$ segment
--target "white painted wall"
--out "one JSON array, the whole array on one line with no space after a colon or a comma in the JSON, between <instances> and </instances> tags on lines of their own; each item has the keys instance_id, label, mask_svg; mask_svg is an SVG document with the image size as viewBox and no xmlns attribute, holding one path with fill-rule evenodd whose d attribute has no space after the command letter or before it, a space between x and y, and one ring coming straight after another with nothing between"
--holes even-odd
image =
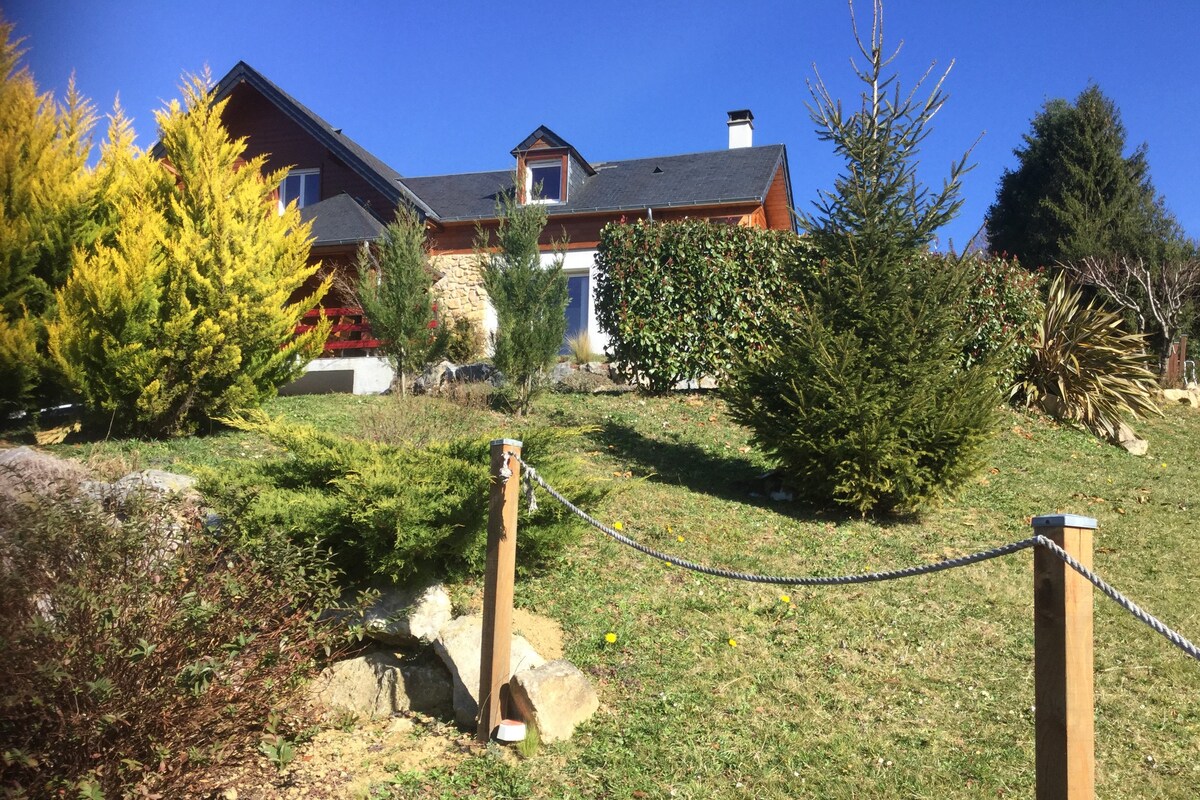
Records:
<instances>
[{"instance_id":1,"label":"white painted wall","mask_svg":"<svg viewBox=\"0 0 1200 800\"><path fill-rule=\"evenodd\" d=\"M391 386L395 373L386 358L375 356L364 356L360 357L338 357L313 359L306 367L306 372L354 370L353 391L354 395L379 394L385 391Z\"/></svg>"}]
</instances>

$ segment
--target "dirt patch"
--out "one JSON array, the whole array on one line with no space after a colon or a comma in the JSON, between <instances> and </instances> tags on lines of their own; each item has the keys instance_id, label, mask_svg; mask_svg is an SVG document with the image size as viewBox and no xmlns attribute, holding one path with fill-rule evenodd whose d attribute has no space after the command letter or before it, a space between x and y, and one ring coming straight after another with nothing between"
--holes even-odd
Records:
<instances>
[{"instance_id":1,"label":"dirt patch","mask_svg":"<svg viewBox=\"0 0 1200 800\"><path fill-rule=\"evenodd\" d=\"M563 632L560 624L555 620L523 609L517 608L513 612L513 627L515 632L525 637L537 653L549 662L563 657Z\"/></svg>"},{"instance_id":2,"label":"dirt patch","mask_svg":"<svg viewBox=\"0 0 1200 800\"><path fill-rule=\"evenodd\" d=\"M463 758L475 747L472 736L446 723L419 714L360 723L349 729L326 729L299 747L295 760L280 773L257 764L228 775L206 796L228 800L267 800L271 798L316 798L320 799L365 798L372 796L372 788L384 784L396 774L408 771L423 771L440 766L451 766Z\"/></svg>"}]
</instances>

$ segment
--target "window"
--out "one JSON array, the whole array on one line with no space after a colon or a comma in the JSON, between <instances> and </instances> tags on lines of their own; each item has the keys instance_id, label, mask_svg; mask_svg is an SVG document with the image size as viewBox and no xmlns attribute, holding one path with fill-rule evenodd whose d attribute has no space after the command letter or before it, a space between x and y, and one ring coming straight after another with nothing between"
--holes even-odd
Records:
<instances>
[{"instance_id":1,"label":"window","mask_svg":"<svg viewBox=\"0 0 1200 800\"><path fill-rule=\"evenodd\" d=\"M526 171L527 187L527 202L552 203L564 202L562 187L563 162L559 157L551 160L531 161L527 163Z\"/></svg>"},{"instance_id":2,"label":"window","mask_svg":"<svg viewBox=\"0 0 1200 800\"><path fill-rule=\"evenodd\" d=\"M588 334L588 326L590 286L589 274L577 275L568 275L568 301L565 311L567 324L562 348L560 348L560 354L565 354L569 352L568 341L582 334Z\"/></svg>"},{"instance_id":3,"label":"window","mask_svg":"<svg viewBox=\"0 0 1200 800\"><path fill-rule=\"evenodd\" d=\"M306 170L292 170L281 183L279 191L279 214L283 213L288 203L295 201L299 208L315 204L320 201L320 171L315 169Z\"/></svg>"}]
</instances>

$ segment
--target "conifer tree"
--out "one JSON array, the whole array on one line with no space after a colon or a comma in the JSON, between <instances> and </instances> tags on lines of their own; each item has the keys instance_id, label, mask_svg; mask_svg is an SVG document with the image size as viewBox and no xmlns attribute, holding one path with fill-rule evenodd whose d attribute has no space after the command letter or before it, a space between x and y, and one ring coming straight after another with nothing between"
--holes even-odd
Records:
<instances>
[{"instance_id":1,"label":"conifer tree","mask_svg":"<svg viewBox=\"0 0 1200 800\"><path fill-rule=\"evenodd\" d=\"M183 106L176 100L157 115L162 159L134 148L129 122L117 111L97 174L105 207L115 223L114 231L89 252L77 254L72 274L58 294L58 317L49 327L50 351L89 408L112 430L153 435L183 435L207 420L257 405L302 371L305 362L319 353L328 332L328 322L301 336L294 336L295 325L329 288L326 282L298 301L292 299L318 268L307 264L310 232L293 204L280 215L272 212L272 193L283 173L262 176L262 158L243 161L244 140L231 140L219 120L224 103L210 103L208 75L185 80Z\"/></svg>"},{"instance_id":2,"label":"conifer tree","mask_svg":"<svg viewBox=\"0 0 1200 800\"><path fill-rule=\"evenodd\" d=\"M923 256L936 230L959 209L959 179L966 167L965 158L953 165L942 189L931 193L916 180L917 152L944 100L940 79L924 101L916 97L921 84L906 94L884 70L893 59L882 50L882 9L877 1L870 43L854 35L867 66L854 68L865 87L859 109L847 115L819 78L810 87L814 101L810 108L821 138L832 143L846 164L832 191L821 194L814 213L801 218L824 262L812 286L796 298L796 310L774 342L736 368L726 391L734 417L752 429L755 442L777 459L789 483L804 500L821 507L839 506L859 512L915 511L953 492L977 467L981 445L990 437L999 400L994 369L985 362L964 368L960 360L966 335L962 323L966 284L963 265L950 258L937 270Z\"/></svg>"},{"instance_id":3,"label":"conifer tree","mask_svg":"<svg viewBox=\"0 0 1200 800\"><path fill-rule=\"evenodd\" d=\"M513 406L523 415L545 380L545 372L555 361L566 331L567 280L562 270L562 255L557 253L549 264L542 264L538 243L547 221L546 208L538 203L520 203L512 196L502 193L497 203L498 225L495 249L490 251L491 243L486 231L477 230L475 249L487 292L496 312L497 326L493 341L495 366L503 373L513 392Z\"/></svg>"},{"instance_id":4,"label":"conifer tree","mask_svg":"<svg viewBox=\"0 0 1200 800\"><path fill-rule=\"evenodd\" d=\"M406 395L406 376L408 372L421 371L445 352L449 339L449 329L439 323L432 286L436 277L429 263L424 226L416 212L402 205L374 248L364 245L357 262L357 295L375 336L383 340L382 350L393 364L400 382L402 396Z\"/></svg>"},{"instance_id":5,"label":"conifer tree","mask_svg":"<svg viewBox=\"0 0 1200 800\"><path fill-rule=\"evenodd\" d=\"M1026 268L1063 264L1088 258L1142 258L1152 262L1182 255L1183 234L1151 184L1145 144L1126 155L1126 131L1114 102L1091 84L1071 103L1063 99L1049 100L1032 122L1021 147L1014 150L1019 166L1002 174L995 203L989 208L985 220L990 250L1015 255Z\"/></svg>"},{"instance_id":6,"label":"conifer tree","mask_svg":"<svg viewBox=\"0 0 1200 800\"><path fill-rule=\"evenodd\" d=\"M37 385L44 382L42 318L51 310L54 290L62 285L70 268L73 248L87 246L96 234L87 161L94 118L92 106L77 93L72 79L64 104L58 104L50 94L39 94L33 76L20 64L20 42L12 40L13 25L0 20L0 411L30 406Z\"/></svg>"}]
</instances>

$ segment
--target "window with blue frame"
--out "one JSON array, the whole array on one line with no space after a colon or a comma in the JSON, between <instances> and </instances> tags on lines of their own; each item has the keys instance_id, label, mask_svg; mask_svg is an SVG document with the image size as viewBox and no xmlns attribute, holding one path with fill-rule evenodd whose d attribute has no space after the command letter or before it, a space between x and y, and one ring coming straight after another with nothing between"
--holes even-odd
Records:
<instances>
[{"instance_id":1,"label":"window with blue frame","mask_svg":"<svg viewBox=\"0 0 1200 800\"><path fill-rule=\"evenodd\" d=\"M564 345L560 352L565 355L568 351L565 341L588 332L588 318L590 290L589 275L585 274L567 276L568 300L565 312L567 322Z\"/></svg>"},{"instance_id":2,"label":"window with blue frame","mask_svg":"<svg viewBox=\"0 0 1200 800\"><path fill-rule=\"evenodd\" d=\"M279 195L279 212L281 215L289 202L296 201L298 209L315 204L320 201L320 171L315 169L306 170L291 170L280 184Z\"/></svg>"}]
</instances>

